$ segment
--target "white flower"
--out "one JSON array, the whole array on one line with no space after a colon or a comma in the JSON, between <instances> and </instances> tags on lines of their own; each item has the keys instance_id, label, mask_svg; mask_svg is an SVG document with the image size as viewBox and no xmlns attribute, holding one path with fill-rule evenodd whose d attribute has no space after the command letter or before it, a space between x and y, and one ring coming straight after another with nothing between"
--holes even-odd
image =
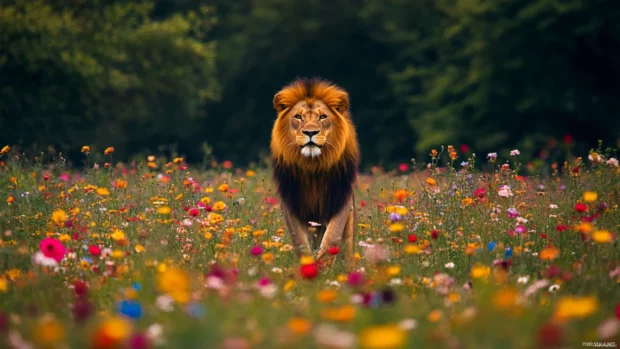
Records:
<instances>
[{"instance_id":1,"label":"white flower","mask_svg":"<svg viewBox=\"0 0 620 349\"><path fill-rule=\"evenodd\" d=\"M529 281L529 276L522 276L518 278L517 283L520 284L527 284Z\"/></svg>"},{"instance_id":2,"label":"white flower","mask_svg":"<svg viewBox=\"0 0 620 349\"><path fill-rule=\"evenodd\" d=\"M561 288L560 287L558 284L554 284L550 286L548 290L550 291L548 292L554 293Z\"/></svg>"},{"instance_id":3,"label":"white flower","mask_svg":"<svg viewBox=\"0 0 620 349\"><path fill-rule=\"evenodd\" d=\"M518 149L515 149L511 151L510 154L511 156L515 156L520 155L520 153Z\"/></svg>"},{"instance_id":4,"label":"white flower","mask_svg":"<svg viewBox=\"0 0 620 349\"><path fill-rule=\"evenodd\" d=\"M333 325L325 324L319 324L314 332L315 341L319 346L323 346L335 349L346 349L355 347L357 341L357 337L352 333L344 331L340 331L338 328Z\"/></svg>"},{"instance_id":5,"label":"white flower","mask_svg":"<svg viewBox=\"0 0 620 349\"><path fill-rule=\"evenodd\" d=\"M33 262L36 264L44 266L52 267L56 267L58 264L56 260L55 259L46 257L43 253L39 251L38 253L37 251L33 257Z\"/></svg>"},{"instance_id":6,"label":"white flower","mask_svg":"<svg viewBox=\"0 0 620 349\"><path fill-rule=\"evenodd\" d=\"M272 267L272 272L278 274L280 274L284 271L280 268L274 267L273 269Z\"/></svg>"},{"instance_id":7,"label":"white flower","mask_svg":"<svg viewBox=\"0 0 620 349\"><path fill-rule=\"evenodd\" d=\"M619 165L619 161L615 158L611 158L605 162L609 166L618 167Z\"/></svg>"},{"instance_id":8,"label":"white flower","mask_svg":"<svg viewBox=\"0 0 620 349\"><path fill-rule=\"evenodd\" d=\"M389 283L389 285L393 286L398 285L402 285L402 279L398 278L392 278Z\"/></svg>"},{"instance_id":9,"label":"white flower","mask_svg":"<svg viewBox=\"0 0 620 349\"><path fill-rule=\"evenodd\" d=\"M448 262L450 263L446 263L444 266L445 268L450 269L454 268L455 266L456 265L452 262Z\"/></svg>"},{"instance_id":10,"label":"white flower","mask_svg":"<svg viewBox=\"0 0 620 349\"><path fill-rule=\"evenodd\" d=\"M541 279L543 280L538 280L528 287L524 293L524 297L528 297L534 294L539 290L549 285L550 281L546 279Z\"/></svg>"},{"instance_id":11,"label":"white flower","mask_svg":"<svg viewBox=\"0 0 620 349\"><path fill-rule=\"evenodd\" d=\"M517 217L516 221L518 222L516 223L524 224L528 222L528 219L521 217Z\"/></svg>"},{"instance_id":12,"label":"white flower","mask_svg":"<svg viewBox=\"0 0 620 349\"><path fill-rule=\"evenodd\" d=\"M164 343L163 336L163 328L160 324L156 323L154 323L147 328L146 333L147 337L152 343L156 345L160 345Z\"/></svg>"},{"instance_id":13,"label":"white flower","mask_svg":"<svg viewBox=\"0 0 620 349\"><path fill-rule=\"evenodd\" d=\"M171 297L163 295L158 297L157 298L155 302L156 307L162 311L166 312L170 312L173 310L174 306L174 301Z\"/></svg>"},{"instance_id":14,"label":"white flower","mask_svg":"<svg viewBox=\"0 0 620 349\"><path fill-rule=\"evenodd\" d=\"M308 224L313 227L317 227L322 225L321 224L316 222L310 221L309 220Z\"/></svg>"},{"instance_id":15,"label":"white flower","mask_svg":"<svg viewBox=\"0 0 620 349\"><path fill-rule=\"evenodd\" d=\"M493 152L494 153L488 153L487 157L490 159L496 159L497 157L497 153Z\"/></svg>"},{"instance_id":16,"label":"white flower","mask_svg":"<svg viewBox=\"0 0 620 349\"><path fill-rule=\"evenodd\" d=\"M417 323L415 319L404 319L400 321L398 325L401 329L406 330L411 330L417 327Z\"/></svg>"},{"instance_id":17,"label":"white flower","mask_svg":"<svg viewBox=\"0 0 620 349\"><path fill-rule=\"evenodd\" d=\"M271 284L261 287L260 288L260 294L264 297L268 299L269 299L273 298L276 294L278 290L276 285L272 284Z\"/></svg>"},{"instance_id":18,"label":"white flower","mask_svg":"<svg viewBox=\"0 0 620 349\"><path fill-rule=\"evenodd\" d=\"M554 204L550 204L549 207L551 209L557 209L558 207L558 205Z\"/></svg>"}]
</instances>

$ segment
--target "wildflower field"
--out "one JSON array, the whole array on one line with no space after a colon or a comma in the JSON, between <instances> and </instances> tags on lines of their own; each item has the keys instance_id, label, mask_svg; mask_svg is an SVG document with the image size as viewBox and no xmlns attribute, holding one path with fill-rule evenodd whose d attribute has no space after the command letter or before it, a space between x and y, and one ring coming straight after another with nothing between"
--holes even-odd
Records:
<instances>
[{"instance_id":1,"label":"wildflower field","mask_svg":"<svg viewBox=\"0 0 620 349\"><path fill-rule=\"evenodd\" d=\"M267 165L241 169L226 161L204 168L191 167L181 158L148 157L131 163L114 162L114 148L96 151L83 147L85 168L69 169L60 158L43 154L27 156L7 146L0 151L0 348L207 348L230 349L261 348L352 348L375 349L420 348L575 348L587 346L615 347L620 339L620 249L617 233L620 227L620 169L614 155L596 151L546 166L546 174L520 163L518 150L504 156L459 154L451 146L445 151L433 151L420 163L407 163L392 172L377 168L359 175L356 190L357 222L355 267L347 269L334 247L335 263L327 266L308 257L297 258L290 243Z\"/></svg>"}]
</instances>

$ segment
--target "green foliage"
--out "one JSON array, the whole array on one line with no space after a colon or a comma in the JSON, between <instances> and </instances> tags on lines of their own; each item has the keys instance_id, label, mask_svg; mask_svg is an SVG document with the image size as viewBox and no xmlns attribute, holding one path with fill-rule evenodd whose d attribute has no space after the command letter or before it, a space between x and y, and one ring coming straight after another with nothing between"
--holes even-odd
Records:
<instances>
[{"instance_id":1,"label":"green foliage","mask_svg":"<svg viewBox=\"0 0 620 349\"><path fill-rule=\"evenodd\" d=\"M199 13L175 14L163 20L155 21L148 17L154 7L152 2L117 2L93 1L86 3L79 1L51 3L37 0L5 1L0 7L0 73L4 79L0 91L3 137L9 143L67 146L78 151L82 144L92 144L104 147L111 144L132 150L132 146L163 143L193 134L191 124L205 116L203 107L206 101L216 99L219 93L215 75L215 42L209 41L205 34L216 21L210 8L202 7Z\"/></svg>"}]
</instances>

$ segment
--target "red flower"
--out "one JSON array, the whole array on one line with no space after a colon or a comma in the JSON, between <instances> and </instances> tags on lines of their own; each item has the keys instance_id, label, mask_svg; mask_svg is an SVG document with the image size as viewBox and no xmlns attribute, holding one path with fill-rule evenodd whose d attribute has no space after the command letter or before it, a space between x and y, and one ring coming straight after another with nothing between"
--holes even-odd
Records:
<instances>
[{"instance_id":1,"label":"red flower","mask_svg":"<svg viewBox=\"0 0 620 349\"><path fill-rule=\"evenodd\" d=\"M480 198L484 198L486 193L485 188L479 188L474 191L474 197Z\"/></svg>"},{"instance_id":2,"label":"red flower","mask_svg":"<svg viewBox=\"0 0 620 349\"><path fill-rule=\"evenodd\" d=\"M581 213L587 211L587 206L585 204L581 203L577 203L575 206L575 211Z\"/></svg>"},{"instance_id":3,"label":"red flower","mask_svg":"<svg viewBox=\"0 0 620 349\"><path fill-rule=\"evenodd\" d=\"M540 234L540 237L543 239L547 239L548 236L545 234Z\"/></svg>"},{"instance_id":4,"label":"red flower","mask_svg":"<svg viewBox=\"0 0 620 349\"><path fill-rule=\"evenodd\" d=\"M438 238L439 234L437 230L435 229L434 228L431 232L431 236L433 240L434 239L436 240Z\"/></svg>"},{"instance_id":5,"label":"red flower","mask_svg":"<svg viewBox=\"0 0 620 349\"><path fill-rule=\"evenodd\" d=\"M416 235L415 234L412 234L408 235L408 241L412 243L415 243L418 239Z\"/></svg>"},{"instance_id":6,"label":"red flower","mask_svg":"<svg viewBox=\"0 0 620 349\"><path fill-rule=\"evenodd\" d=\"M358 272L351 272L348 276L347 280L347 284L350 286L355 287L360 286L365 282L364 277L362 273Z\"/></svg>"},{"instance_id":7,"label":"red flower","mask_svg":"<svg viewBox=\"0 0 620 349\"><path fill-rule=\"evenodd\" d=\"M210 212L212 211L212 206L208 205L207 204L204 208L205 211Z\"/></svg>"},{"instance_id":8,"label":"red flower","mask_svg":"<svg viewBox=\"0 0 620 349\"><path fill-rule=\"evenodd\" d=\"M318 276L318 269L315 263L311 263L313 264L306 264L301 266L300 270L301 276L305 279L311 280Z\"/></svg>"},{"instance_id":9,"label":"red flower","mask_svg":"<svg viewBox=\"0 0 620 349\"><path fill-rule=\"evenodd\" d=\"M53 238L47 238L42 240L40 244L40 249L44 256L51 258L59 262L63 259L66 252L64 245L59 241Z\"/></svg>"},{"instance_id":10,"label":"red flower","mask_svg":"<svg viewBox=\"0 0 620 349\"><path fill-rule=\"evenodd\" d=\"M558 224L555 229L557 230L555 231L561 232L566 231L564 230L568 229L568 226L563 224Z\"/></svg>"},{"instance_id":11,"label":"red flower","mask_svg":"<svg viewBox=\"0 0 620 349\"><path fill-rule=\"evenodd\" d=\"M573 142L573 136L569 134L565 134L563 138L564 143L567 144L572 144Z\"/></svg>"},{"instance_id":12,"label":"red flower","mask_svg":"<svg viewBox=\"0 0 620 349\"><path fill-rule=\"evenodd\" d=\"M615 311L616 318L620 320L620 303L616 306Z\"/></svg>"},{"instance_id":13,"label":"red flower","mask_svg":"<svg viewBox=\"0 0 620 349\"><path fill-rule=\"evenodd\" d=\"M552 324L545 324L538 329L537 340L540 347L545 348L556 347L561 344L562 340L562 331L560 327L556 325Z\"/></svg>"},{"instance_id":14,"label":"red flower","mask_svg":"<svg viewBox=\"0 0 620 349\"><path fill-rule=\"evenodd\" d=\"M88 285L84 282L79 280L74 282L74 292L76 296L81 297L85 296L87 294L88 290Z\"/></svg>"},{"instance_id":15,"label":"red flower","mask_svg":"<svg viewBox=\"0 0 620 349\"><path fill-rule=\"evenodd\" d=\"M459 148L460 152L463 153L467 153L469 150L469 145L465 144L461 144Z\"/></svg>"},{"instance_id":16,"label":"red flower","mask_svg":"<svg viewBox=\"0 0 620 349\"><path fill-rule=\"evenodd\" d=\"M100 256L101 254L101 250L98 246L92 245L90 245L88 249L89 249L89 253L93 256Z\"/></svg>"},{"instance_id":17,"label":"red flower","mask_svg":"<svg viewBox=\"0 0 620 349\"><path fill-rule=\"evenodd\" d=\"M408 164L406 163L401 163L398 167L401 172L406 172L409 168Z\"/></svg>"},{"instance_id":18,"label":"red flower","mask_svg":"<svg viewBox=\"0 0 620 349\"><path fill-rule=\"evenodd\" d=\"M333 246L329 248L328 253L331 255L337 255L340 251L338 246Z\"/></svg>"},{"instance_id":19,"label":"red flower","mask_svg":"<svg viewBox=\"0 0 620 349\"><path fill-rule=\"evenodd\" d=\"M199 211L197 208L193 208L189 210L189 214L194 217L198 216L200 212Z\"/></svg>"}]
</instances>

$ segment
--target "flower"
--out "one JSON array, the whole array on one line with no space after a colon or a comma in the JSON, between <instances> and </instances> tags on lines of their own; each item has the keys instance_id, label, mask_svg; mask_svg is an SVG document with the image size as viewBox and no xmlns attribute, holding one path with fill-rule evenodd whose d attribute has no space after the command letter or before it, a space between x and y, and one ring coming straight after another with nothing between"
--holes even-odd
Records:
<instances>
[{"instance_id":1,"label":"flower","mask_svg":"<svg viewBox=\"0 0 620 349\"><path fill-rule=\"evenodd\" d=\"M309 264L305 264L301 265L300 269L300 273L303 278L309 280L316 278L318 275L318 269L315 263L311 263Z\"/></svg>"},{"instance_id":2,"label":"flower","mask_svg":"<svg viewBox=\"0 0 620 349\"><path fill-rule=\"evenodd\" d=\"M34 330L35 341L39 346L44 347L55 347L59 343L64 340L65 336L65 331L63 326L55 317L51 316L45 316L36 323Z\"/></svg>"},{"instance_id":3,"label":"flower","mask_svg":"<svg viewBox=\"0 0 620 349\"><path fill-rule=\"evenodd\" d=\"M473 267L470 272L471 277L475 279L483 278L487 278L490 274L491 271L489 267L487 266L482 265L478 264Z\"/></svg>"},{"instance_id":4,"label":"flower","mask_svg":"<svg viewBox=\"0 0 620 349\"><path fill-rule=\"evenodd\" d=\"M390 225L388 229L392 232L396 232L394 233L400 232L404 229L404 225L400 223L394 223Z\"/></svg>"},{"instance_id":5,"label":"flower","mask_svg":"<svg viewBox=\"0 0 620 349\"><path fill-rule=\"evenodd\" d=\"M521 154L520 153L518 149L513 149L515 150L510 151L510 155L512 156L516 156Z\"/></svg>"},{"instance_id":6,"label":"flower","mask_svg":"<svg viewBox=\"0 0 620 349\"><path fill-rule=\"evenodd\" d=\"M90 147L86 145L82 147L81 150L82 153L88 154L90 150Z\"/></svg>"},{"instance_id":7,"label":"flower","mask_svg":"<svg viewBox=\"0 0 620 349\"><path fill-rule=\"evenodd\" d=\"M494 153L488 153L487 158L489 158L489 161L494 163L497 158L497 153L493 152Z\"/></svg>"},{"instance_id":8,"label":"flower","mask_svg":"<svg viewBox=\"0 0 620 349\"><path fill-rule=\"evenodd\" d=\"M158 275L157 282L159 290L169 295L176 301L183 304L189 300L190 282L189 276L181 269L173 267L174 268L166 268L166 270Z\"/></svg>"},{"instance_id":9,"label":"flower","mask_svg":"<svg viewBox=\"0 0 620 349\"><path fill-rule=\"evenodd\" d=\"M471 198L468 197L464 199L463 198L462 203L464 206L468 206L472 204L474 200Z\"/></svg>"},{"instance_id":10,"label":"flower","mask_svg":"<svg viewBox=\"0 0 620 349\"><path fill-rule=\"evenodd\" d=\"M506 185L502 185L498 190L498 195L502 197L509 197L513 196L513 193L510 186Z\"/></svg>"},{"instance_id":11,"label":"flower","mask_svg":"<svg viewBox=\"0 0 620 349\"><path fill-rule=\"evenodd\" d=\"M576 297L569 296L560 298L556 306L554 314L557 319L562 320L578 318L585 318L596 312L598 308L598 302L597 298L593 296L589 297Z\"/></svg>"},{"instance_id":12,"label":"flower","mask_svg":"<svg viewBox=\"0 0 620 349\"><path fill-rule=\"evenodd\" d=\"M8 153L9 149L10 151L10 146L6 145L0 149L0 156L4 155L4 154Z\"/></svg>"},{"instance_id":13,"label":"flower","mask_svg":"<svg viewBox=\"0 0 620 349\"><path fill-rule=\"evenodd\" d=\"M142 317L142 308L139 302L132 300L125 300L120 302L117 306L117 311L122 314L130 318L137 319Z\"/></svg>"},{"instance_id":14,"label":"flower","mask_svg":"<svg viewBox=\"0 0 620 349\"><path fill-rule=\"evenodd\" d=\"M312 326L311 322L307 319L299 317L294 317L288 320L288 327L294 334L301 335L306 335L310 330Z\"/></svg>"},{"instance_id":15,"label":"flower","mask_svg":"<svg viewBox=\"0 0 620 349\"><path fill-rule=\"evenodd\" d=\"M199 215L200 211L196 208L192 208L189 210L189 214L194 217L197 217Z\"/></svg>"},{"instance_id":16,"label":"flower","mask_svg":"<svg viewBox=\"0 0 620 349\"><path fill-rule=\"evenodd\" d=\"M328 249L328 254L333 255L337 255L340 251L338 246L333 246Z\"/></svg>"},{"instance_id":17,"label":"flower","mask_svg":"<svg viewBox=\"0 0 620 349\"><path fill-rule=\"evenodd\" d=\"M129 338L132 332L132 323L126 317L118 316L113 316L106 319L100 326L95 333L93 340L93 347L98 349L101 348L111 348L116 346L125 340Z\"/></svg>"},{"instance_id":18,"label":"flower","mask_svg":"<svg viewBox=\"0 0 620 349\"><path fill-rule=\"evenodd\" d=\"M96 193L101 196L106 196L110 195L110 192L108 188L103 187L99 187L96 189Z\"/></svg>"},{"instance_id":19,"label":"flower","mask_svg":"<svg viewBox=\"0 0 620 349\"><path fill-rule=\"evenodd\" d=\"M587 210L587 206L585 204L581 203L577 203L575 206L575 211L580 213L588 211Z\"/></svg>"},{"instance_id":20,"label":"flower","mask_svg":"<svg viewBox=\"0 0 620 349\"><path fill-rule=\"evenodd\" d=\"M355 318L356 314L356 308L352 305L349 304L338 307L330 308L326 308L322 309L321 313L321 317L325 319L330 321L343 322L350 322Z\"/></svg>"},{"instance_id":21,"label":"flower","mask_svg":"<svg viewBox=\"0 0 620 349\"><path fill-rule=\"evenodd\" d=\"M543 260L548 260L550 261L556 259L559 255L559 251L557 248L553 247L549 247L544 249L540 252L540 259Z\"/></svg>"},{"instance_id":22,"label":"flower","mask_svg":"<svg viewBox=\"0 0 620 349\"><path fill-rule=\"evenodd\" d=\"M406 190L402 189L398 189L394 194L394 198L398 201L400 202L404 201L407 197L408 196L408 192Z\"/></svg>"},{"instance_id":23,"label":"flower","mask_svg":"<svg viewBox=\"0 0 620 349\"><path fill-rule=\"evenodd\" d=\"M113 153L115 149L113 148L115 147L109 147L104 150L104 155L109 155Z\"/></svg>"},{"instance_id":24,"label":"flower","mask_svg":"<svg viewBox=\"0 0 620 349\"><path fill-rule=\"evenodd\" d=\"M218 201L214 203L212 208L214 212L215 211L222 211L228 206L222 201Z\"/></svg>"},{"instance_id":25,"label":"flower","mask_svg":"<svg viewBox=\"0 0 620 349\"><path fill-rule=\"evenodd\" d=\"M618 159L614 158L610 158L610 159L606 161L606 165L610 166L617 167L619 166L619 162Z\"/></svg>"},{"instance_id":26,"label":"flower","mask_svg":"<svg viewBox=\"0 0 620 349\"><path fill-rule=\"evenodd\" d=\"M588 202L592 202L596 201L598 196L596 192L588 191L586 191L583 195L584 201Z\"/></svg>"},{"instance_id":27,"label":"flower","mask_svg":"<svg viewBox=\"0 0 620 349\"><path fill-rule=\"evenodd\" d=\"M433 186L437 183L436 182L432 177L429 177L425 180L428 185L432 187Z\"/></svg>"},{"instance_id":28,"label":"flower","mask_svg":"<svg viewBox=\"0 0 620 349\"><path fill-rule=\"evenodd\" d=\"M59 241L53 238L46 238L41 241L40 245L40 249L44 256L50 258L54 259L56 262L60 262L65 256L66 250L63 244Z\"/></svg>"},{"instance_id":29,"label":"flower","mask_svg":"<svg viewBox=\"0 0 620 349\"><path fill-rule=\"evenodd\" d=\"M360 333L358 339L361 347L367 349L394 349L403 348L407 341L407 336L406 331L396 324L388 324L386 325L378 325L365 328Z\"/></svg>"},{"instance_id":30,"label":"flower","mask_svg":"<svg viewBox=\"0 0 620 349\"><path fill-rule=\"evenodd\" d=\"M609 231L605 230L597 230L592 233L592 238L595 242L602 243L611 243L613 240L613 236Z\"/></svg>"},{"instance_id":31,"label":"flower","mask_svg":"<svg viewBox=\"0 0 620 349\"><path fill-rule=\"evenodd\" d=\"M56 225L64 224L68 217L65 211L61 209L58 209L52 213L52 220Z\"/></svg>"},{"instance_id":32,"label":"flower","mask_svg":"<svg viewBox=\"0 0 620 349\"><path fill-rule=\"evenodd\" d=\"M261 255L263 251L262 247L258 246L254 246L250 251L251 255L254 256L259 256Z\"/></svg>"}]
</instances>

